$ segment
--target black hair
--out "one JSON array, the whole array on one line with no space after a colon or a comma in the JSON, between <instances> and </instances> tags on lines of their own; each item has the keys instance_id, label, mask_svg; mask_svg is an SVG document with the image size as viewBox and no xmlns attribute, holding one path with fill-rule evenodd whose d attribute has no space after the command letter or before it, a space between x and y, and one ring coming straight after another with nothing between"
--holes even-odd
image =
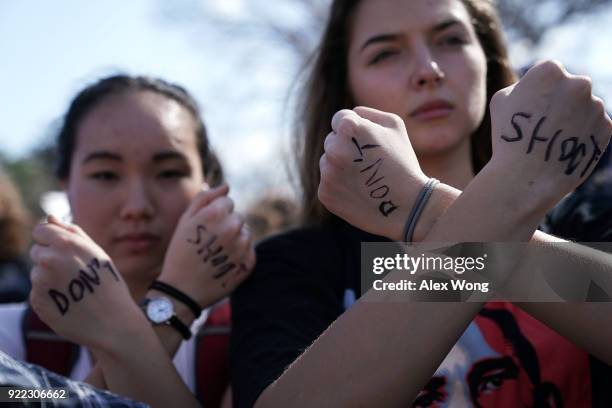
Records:
<instances>
[{"instance_id":1,"label":"black hair","mask_svg":"<svg viewBox=\"0 0 612 408\"><path fill-rule=\"evenodd\" d=\"M83 118L107 97L133 91L151 91L173 100L177 102L192 114L196 127L196 144L202 161L204 177L211 186L215 186L223 182L223 171L217 156L210 147L205 126L201 117L199 106L196 101L184 87L158 78L143 76L132 76L124 74L120 74L104 78L86 87L77 94L72 101L65 116L57 137L57 165L55 171L56 177L62 181L69 177L72 159L76 143L77 129Z\"/></svg>"}]
</instances>

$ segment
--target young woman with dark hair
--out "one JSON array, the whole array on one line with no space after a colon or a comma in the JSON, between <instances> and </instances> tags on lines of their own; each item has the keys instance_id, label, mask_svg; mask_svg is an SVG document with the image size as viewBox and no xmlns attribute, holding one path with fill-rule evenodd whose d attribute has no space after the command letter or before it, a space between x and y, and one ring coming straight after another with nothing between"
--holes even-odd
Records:
<instances>
[{"instance_id":1,"label":"young woman with dark hair","mask_svg":"<svg viewBox=\"0 0 612 408\"><path fill-rule=\"evenodd\" d=\"M66 327L50 324L59 336L84 346L75 356L72 368L66 375L81 380L89 374L89 381L101 387L129 384L129 379L105 374L104 359L95 354L101 345L118 342L132 347L130 354L148 362L152 356L145 357L146 342L139 344L138 336L114 337L108 329L115 328L104 319L129 322L130 312L145 322L150 333L154 331L137 304L142 304L160 339L152 339L153 344L163 344L163 352L171 355L185 385L193 392L198 385L196 375L196 335L209 317L210 307L226 296L247 277L254 261L251 233L244 226L243 216L233 211L233 202L228 196L228 187L222 184L222 169L210 146L197 103L184 88L160 79L139 76L118 75L102 79L82 90L71 103L58 136L57 178L67 194L74 224L65 224L54 217L34 229L31 307L47 322L49 313L56 313ZM31 355L56 353L58 349L52 344L46 349L26 347L21 328L28 320L28 304L14 304L1 309L0 348L14 357L30 361ZM98 308L89 308L90 314L78 313L91 297L95 297ZM79 341L86 335L95 336L94 342ZM154 391L146 390L149 399L160 397ZM68 279L64 286L60 278Z\"/></svg>"}]
</instances>

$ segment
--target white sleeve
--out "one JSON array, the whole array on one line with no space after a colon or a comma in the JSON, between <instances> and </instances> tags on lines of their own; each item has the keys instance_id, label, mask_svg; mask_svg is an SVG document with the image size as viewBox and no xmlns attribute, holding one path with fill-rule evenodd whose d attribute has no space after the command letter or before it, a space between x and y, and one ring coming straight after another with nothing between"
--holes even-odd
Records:
<instances>
[{"instance_id":1,"label":"white sleeve","mask_svg":"<svg viewBox=\"0 0 612 408\"><path fill-rule=\"evenodd\" d=\"M21 360L25 360L25 349L21 327L22 319L27 308L27 303L13 303L11 304L0 304L0 349L7 354L16 359Z\"/></svg>"}]
</instances>

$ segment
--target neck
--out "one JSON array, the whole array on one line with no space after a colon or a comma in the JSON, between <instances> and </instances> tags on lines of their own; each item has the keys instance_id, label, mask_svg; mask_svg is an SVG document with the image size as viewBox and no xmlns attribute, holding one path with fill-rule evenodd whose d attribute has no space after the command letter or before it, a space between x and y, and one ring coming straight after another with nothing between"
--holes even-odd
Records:
<instances>
[{"instance_id":1,"label":"neck","mask_svg":"<svg viewBox=\"0 0 612 408\"><path fill-rule=\"evenodd\" d=\"M437 153L434 155L419 155L419 160L422 170L427 176L435 178L446 184L458 189L462 191L474 177L474 172L472 164L469 138L456 148L443 153Z\"/></svg>"}]
</instances>

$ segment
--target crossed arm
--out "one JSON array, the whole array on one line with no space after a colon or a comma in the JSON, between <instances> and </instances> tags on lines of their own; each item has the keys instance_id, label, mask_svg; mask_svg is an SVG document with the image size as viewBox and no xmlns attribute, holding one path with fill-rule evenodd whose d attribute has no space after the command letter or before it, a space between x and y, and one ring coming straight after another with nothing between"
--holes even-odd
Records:
<instances>
[{"instance_id":1,"label":"crossed arm","mask_svg":"<svg viewBox=\"0 0 612 408\"><path fill-rule=\"evenodd\" d=\"M477 303L428 303L406 302L399 297L407 294L389 294L386 302L368 302L369 292L334 323L272 384L266 388L257 401L256 406L395 405L410 404L482 305ZM494 144L494 159L462 193L442 184L437 188L417 227L416 236L421 242L476 241L523 241L549 239L535 231L538 222L551 205L588 175L569 177L559 174L566 162L549 163L526 156L513 143L501 144ZM72 332L49 309L50 305L46 304L44 286L35 284L34 298L39 300L37 309L52 327L68 337L97 349L101 367L110 389L161 406L170 401L186 406L194 406L196 401L179 379L162 344L140 312L127 304L119 302L122 315L121 324L114 320L105 326L112 337L122 340L101 344L92 343L81 333ZM326 143L326 154L321 163L322 174L320 198L329 209L362 229L397 239L405 217L388 217L384 223L371 212L371 197L359 186L344 186L348 191L333 191L334 170L351 171L352 154L347 155L349 165L335 166L343 154L331 154L340 142ZM608 348L612 332L602 332L602 321L607 320L605 310L574 306L568 313L569 305L529 305L529 311L606 361L612 362ZM588 109L579 110L571 123L595 123L598 127L596 134L610 135L610 124L590 121L594 105L576 97L564 85L568 81L556 75L558 80L547 85L566 93L552 96L561 100L576 100ZM507 100L498 102L510 117L513 111L546 93L547 89L526 84L521 92L533 92L527 95L506 93ZM334 130L350 145L351 135L374 137L368 123L354 118L333 123ZM416 162L391 171L405 184L407 179L414 182L405 195L407 201L414 198L425 178ZM605 260L578 252L567 255L581 265L588 263L610 269ZM494 135L515 134L509 117L494 129ZM169 352L178 345L174 334L161 333ZM389 117L370 111L369 123L388 121ZM552 123L562 123L563 119L558 112L546 112ZM336 173L337 178L358 180L358 170L348 178ZM398 129L387 126L385 122L381 127L399 134ZM113 298L112 293L97 291L98 295ZM601 136L600 145L605 146L608 136ZM372 225L360 225L361 220L372 220ZM411 355L412 359L398 359L397 355ZM521 168L521 173L510 168L509 163ZM92 303L92 314L101 306ZM557 315L561 309L565 314L562 320ZM101 316L100 324L109 319ZM382 225L385 231L375 230Z\"/></svg>"}]
</instances>

